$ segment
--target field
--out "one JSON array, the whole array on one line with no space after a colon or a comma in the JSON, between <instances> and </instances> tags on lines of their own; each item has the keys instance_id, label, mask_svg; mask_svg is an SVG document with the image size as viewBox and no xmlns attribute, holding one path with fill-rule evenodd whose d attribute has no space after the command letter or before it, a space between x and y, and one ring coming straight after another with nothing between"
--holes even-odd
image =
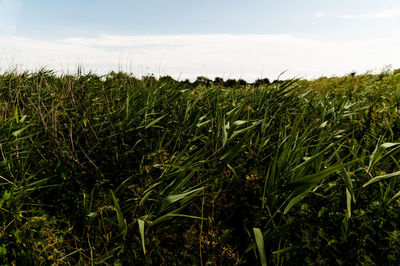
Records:
<instances>
[{"instance_id":1,"label":"field","mask_svg":"<svg viewBox=\"0 0 400 266\"><path fill-rule=\"evenodd\" d=\"M400 265L400 72L388 70L376 75L351 73L347 76L312 80L260 81L256 84L200 78L194 83L150 76L139 79L123 73L111 73L107 75L81 74L57 76L52 71L43 70L33 73L5 73L0 76L0 264L9 265L130 265L258 265Z\"/></svg>"}]
</instances>

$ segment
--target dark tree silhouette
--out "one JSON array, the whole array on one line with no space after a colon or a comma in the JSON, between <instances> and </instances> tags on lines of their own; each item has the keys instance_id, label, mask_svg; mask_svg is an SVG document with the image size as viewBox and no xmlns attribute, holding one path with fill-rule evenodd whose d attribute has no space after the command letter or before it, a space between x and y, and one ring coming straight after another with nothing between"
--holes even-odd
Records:
<instances>
[{"instance_id":1,"label":"dark tree silhouette","mask_svg":"<svg viewBox=\"0 0 400 266\"><path fill-rule=\"evenodd\" d=\"M172 77L167 75L168 76L163 76L159 78L159 82L164 83L162 84L167 83L174 83L176 82Z\"/></svg>"},{"instance_id":2,"label":"dark tree silhouette","mask_svg":"<svg viewBox=\"0 0 400 266\"><path fill-rule=\"evenodd\" d=\"M247 84L247 82L245 80L241 79L240 78L237 82L237 85L240 86L246 86Z\"/></svg>"},{"instance_id":3,"label":"dark tree silhouette","mask_svg":"<svg viewBox=\"0 0 400 266\"><path fill-rule=\"evenodd\" d=\"M224 81L223 78L217 77L216 77L213 82L214 85L224 85Z\"/></svg>"},{"instance_id":4,"label":"dark tree silhouette","mask_svg":"<svg viewBox=\"0 0 400 266\"><path fill-rule=\"evenodd\" d=\"M232 88L236 86L237 82L235 79L228 79L224 82L224 86L227 87L228 87Z\"/></svg>"},{"instance_id":5,"label":"dark tree silhouette","mask_svg":"<svg viewBox=\"0 0 400 266\"><path fill-rule=\"evenodd\" d=\"M257 86L265 85L269 85L270 83L269 79L267 78L263 78L265 79L258 79L254 82L254 86L259 87Z\"/></svg>"},{"instance_id":6,"label":"dark tree silhouette","mask_svg":"<svg viewBox=\"0 0 400 266\"><path fill-rule=\"evenodd\" d=\"M209 79L203 76L199 76L194 83L194 84L196 87L202 85L208 87L211 85L212 81Z\"/></svg>"}]
</instances>

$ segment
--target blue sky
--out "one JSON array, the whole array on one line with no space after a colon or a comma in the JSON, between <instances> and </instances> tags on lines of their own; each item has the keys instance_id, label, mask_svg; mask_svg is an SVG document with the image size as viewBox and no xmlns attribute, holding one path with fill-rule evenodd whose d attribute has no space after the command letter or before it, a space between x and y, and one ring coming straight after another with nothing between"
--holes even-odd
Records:
<instances>
[{"instance_id":1,"label":"blue sky","mask_svg":"<svg viewBox=\"0 0 400 266\"><path fill-rule=\"evenodd\" d=\"M351 71L377 70L389 64L400 68L400 58L396 53L400 36L400 1L386 0L356 0L318 1L314 0L296 1L292 0L272 1L250 0L185 0L154 0L138 1L116 0L111 1L97 0L78 1L22 0L0 0L0 66L4 68L14 64L32 69L41 65L63 70L71 70L79 64L99 72L106 72L118 68L125 71L132 71L139 75L154 72L192 78L199 75L253 78L264 76L273 77L287 68L290 75L312 77L323 75L339 75Z\"/></svg>"},{"instance_id":2,"label":"blue sky","mask_svg":"<svg viewBox=\"0 0 400 266\"><path fill-rule=\"evenodd\" d=\"M342 17L377 13L400 8L400 1L370 0L321 1L311 0L306 1L290 0L277 1L247 0L152 0L141 1L111 0L62 1L45 0L3 0L3 2L12 2L17 16L15 34L33 37L49 38L71 36L80 33L86 36L95 36L101 34L134 35L151 34L219 34L223 33L238 34L268 34L287 33L311 35L316 37L349 38L381 37L393 34L396 27L400 26L400 16L383 19L346 19ZM324 17L316 17L318 11Z\"/></svg>"}]
</instances>

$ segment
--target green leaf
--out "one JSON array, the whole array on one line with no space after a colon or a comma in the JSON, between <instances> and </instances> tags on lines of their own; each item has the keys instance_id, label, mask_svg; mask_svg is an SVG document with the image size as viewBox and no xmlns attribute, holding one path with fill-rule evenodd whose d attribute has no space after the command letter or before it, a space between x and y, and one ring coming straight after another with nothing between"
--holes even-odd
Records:
<instances>
[{"instance_id":1,"label":"green leaf","mask_svg":"<svg viewBox=\"0 0 400 266\"><path fill-rule=\"evenodd\" d=\"M327 125L328 121L326 121L322 123L319 127L320 128L325 128Z\"/></svg>"},{"instance_id":2,"label":"green leaf","mask_svg":"<svg viewBox=\"0 0 400 266\"><path fill-rule=\"evenodd\" d=\"M211 122L211 120L206 120L206 121L199 123L195 124L197 125L195 126L199 128L206 124Z\"/></svg>"},{"instance_id":3,"label":"green leaf","mask_svg":"<svg viewBox=\"0 0 400 266\"><path fill-rule=\"evenodd\" d=\"M371 153L368 169L367 171L370 172L371 168L379 161L384 157L385 157L396 152L400 147L400 143L384 143L379 146L377 146L372 154ZM397 148L393 149L389 152L384 155L385 150L389 148L396 147L394 146L398 146Z\"/></svg>"},{"instance_id":4,"label":"green leaf","mask_svg":"<svg viewBox=\"0 0 400 266\"><path fill-rule=\"evenodd\" d=\"M14 110L14 118L18 123L19 121L18 107L16 106Z\"/></svg>"},{"instance_id":5,"label":"green leaf","mask_svg":"<svg viewBox=\"0 0 400 266\"><path fill-rule=\"evenodd\" d=\"M126 105L126 117L130 116L129 115L129 107L130 101L129 90L126 97L125 107Z\"/></svg>"},{"instance_id":6,"label":"green leaf","mask_svg":"<svg viewBox=\"0 0 400 266\"><path fill-rule=\"evenodd\" d=\"M323 180L324 179L330 175L336 172L342 168L352 164L357 160L354 160L349 162L342 164L344 163L337 164L333 166L331 166L326 169L322 171L299 178L294 181L294 183L316 183Z\"/></svg>"},{"instance_id":7,"label":"green leaf","mask_svg":"<svg viewBox=\"0 0 400 266\"><path fill-rule=\"evenodd\" d=\"M245 124L251 121L243 120L238 120L234 122L233 121L233 125L238 126Z\"/></svg>"},{"instance_id":8,"label":"green leaf","mask_svg":"<svg viewBox=\"0 0 400 266\"><path fill-rule=\"evenodd\" d=\"M399 197L400 197L400 191L399 191L386 203L389 204L394 200Z\"/></svg>"},{"instance_id":9,"label":"green leaf","mask_svg":"<svg viewBox=\"0 0 400 266\"><path fill-rule=\"evenodd\" d=\"M27 117L27 115L23 115L21 118L20 120L19 118L19 123L23 123Z\"/></svg>"},{"instance_id":10,"label":"green leaf","mask_svg":"<svg viewBox=\"0 0 400 266\"><path fill-rule=\"evenodd\" d=\"M148 124L145 126L145 129L149 129L148 128L153 126L166 116L167 115L163 115L163 116L157 118L153 120Z\"/></svg>"},{"instance_id":11,"label":"green leaf","mask_svg":"<svg viewBox=\"0 0 400 266\"><path fill-rule=\"evenodd\" d=\"M111 189L112 200L113 198L114 207L116 208L117 216L117 217L119 228L124 237L126 236L127 232L127 225L125 219L124 219L122 211L118 203L118 199L115 196L112 190Z\"/></svg>"},{"instance_id":12,"label":"green leaf","mask_svg":"<svg viewBox=\"0 0 400 266\"><path fill-rule=\"evenodd\" d=\"M12 136L16 137L22 133L25 129L29 127L30 126L27 126L19 130L17 130L12 133Z\"/></svg>"},{"instance_id":13,"label":"green leaf","mask_svg":"<svg viewBox=\"0 0 400 266\"><path fill-rule=\"evenodd\" d=\"M240 141L231 149L222 156L221 156L220 160L221 162L221 166L225 167L228 164L237 156L239 155L242 148L244 144L248 137L248 134L245 135L247 136L242 137Z\"/></svg>"},{"instance_id":14,"label":"green leaf","mask_svg":"<svg viewBox=\"0 0 400 266\"><path fill-rule=\"evenodd\" d=\"M303 198L307 196L307 194L311 191L312 187L313 186L309 187L304 191L290 200L290 201L286 207L284 211L284 214L287 214L291 208L301 201Z\"/></svg>"},{"instance_id":15,"label":"green leaf","mask_svg":"<svg viewBox=\"0 0 400 266\"><path fill-rule=\"evenodd\" d=\"M2 246L0 246L0 257L3 257L7 255L7 251L6 244L2 244Z\"/></svg>"},{"instance_id":16,"label":"green leaf","mask_svg":"<svg viewBox=\"0 0 400 266\"><path fill-rule=\"evenodd\" d=\"M351 208L352 196L349 190L346 187L346 200L347 206L348 218L352 217L351 216Z\"/></svg>"},{"instance_id":17,"label":"green leaf","mask_svg":"<svg viewBox=\"0 0 400 266\"><path fill-rule=\"evenodd\" d=\"M160 211L164 211L168 206L174 203L183 199L191 198L195 195L200 191L204 189L204 187L199 188L195 189L194 189L187 192L167 196L163 201L163 203Z\"/></svg>"},{"instance_id":18,"label":"green leaf","mask_svg":"<svg viewBox=\"0 0 400 266\"><path fill-rule=\"evenodd\" d=\"M7 190L6 189L3 193L2 199L1 197L0 200L0 209L3 205L5 201L6 203L11 197L11 192L10 192Z\"/></svg>"},{"instance_id":19,"label":"green leaf","mask_svg":"<svg viewBox=\"0 0 400 266\"><path fill-rule=\"evenodd\" d=\"M237 137L238 136L245 133L250 130L262 122L260 121L256 122L255 122L251 125L245 128L238 130L234 131L230 137L229 136L229 141L231 141Z\"/></svg>"},{"instance_id":20,"label":"green leaf","mask_svg":"<svg viewBox=\"0 0 400 266\"><path fill-rule=\"evenodd\" d=\"M187 204L185 204L180 207L168 213L157 218L156 220L152 221L150 225L153 226L154 226L160 223L171 219L176 216L172 215L173 214L177 214L175 213L179 212L185 208Z\"/></svg>"},{"instance_id":21,"label":"green leaf","mask_svg":"<svg viewBox=\"0 0 400 266\"><path fill-rule=\"evenodd\" d=\"M224 147L226 143L228 138L227 137L227 132L225 122L225 118L224 116L222 127L222 146Z\"/></svg>"},{"instance_id":22,"label":"green leaf","mask_svg":"<svg viewBox=\"0 0 400 266\"><path fill-rule=\"evenodd\" d=\"M161 184L161 182L157 182L155 183L149 188L143 193L144 195L140 201L139 204L139 206L143 206L143 205L147 200L150 195L154 192L154 188Z\"/></svg>"},{"instance_id":23,"label":"green leaf","mask_svg":"<svg viewBox=\"0 0 400 266\"><path fill-rule=\"evenodd\" d=\"M291 247L285 247L287 248L280 249L271 253L275 254L273 255L278 255L289 251L293 248Z\"/></svg>"},{"instance_id":24,"label":"green leaf","mask_svg":"<svg viewBox=\"0 0 400 266\"><path fill-rule=\"evenodd\" d=\"M144 220L140 219L138 219L139 233L140 231L142 246L144 254L145 255L146 255L145 240L144 233L145 235L144 230Z\"/></svg>"},{"instance_id":25,"label":"green leaf","mask_svg":"<svg viewBox=\"0 0 400 266\"><path fill-rule=\"evenodd\" d=\"M370 180L363 185L363 187L365 187L373 183L378 182L385 179L395 176L399 176L400 175L400 171L396 171L398 172L394 172L389 174L378 176L375 177Z\"/></svg>"},{"instance_id":26,"label":"green leaf","mask_svg":"<svg viewBox=\"0 0 400 266\"><path fill-rule=\"evenodd\" d=\"M317 153L311 157L304 157L304 162L303 162L290 170L292 172L296 171L296 170L305 168L308 164L310 164L315 160L321 158L321 156L328 152L328 150L334 147L334 143L331 143L325 148L321 151Z\"/></svg>"},{"instance_id":27,"label":"green leaf","mask_svg":"<svg viewBox=\"0 0 400 266\"><path fill-rule=\"evenodd\" d=\"M260 229L258 228L253 228L253 230L257 246L259 255L260 257L260 261L262 266L266 266L267 264L265 250L264 245L264 241L262 233Z\"/></svg>"}]
</instances>

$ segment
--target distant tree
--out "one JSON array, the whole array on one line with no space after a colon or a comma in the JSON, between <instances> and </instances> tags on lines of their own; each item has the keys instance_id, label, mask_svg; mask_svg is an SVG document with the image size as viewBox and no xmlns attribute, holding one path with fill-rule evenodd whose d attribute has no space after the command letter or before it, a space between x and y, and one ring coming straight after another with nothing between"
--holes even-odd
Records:
<instances>
[{"instance_id":1,"label":"distant tree","mask_svg":"<svg viewBox=\"0 0 400 266\"><path fill-rule=\"evenodd\" d=\"M199 76L194 83L195 86L199 86L202 85L208 87L211 85L212 81L209 79L203 76Z\"/></svg>"},{"instance_id":2,"label":"distant tree","mask_svg":"<svg viewBox=\"0 0 400 266\"><path fill-rule=\"evenodd\" d=\"M184 84L182 85L191 85L191 83L189 79L186 79L180 83Z\"/></svg>"},{"instance_id":3,"label":"distant tree","mask_svg":"<svg viewBox=\"0 0 400 266\"><path fill-rule=\"evenodd\" d=\"M240 78L237 82L237 85L240 86L246 86L247 84L247 82L245 80L241 79Z\"/></svg>"},{"instance_id":4,"label":"distant tree","mask_svg":"<svg viewBox=\"0 0 400 266\"><path fill-rule=\"evenodd\" d=\"M162 84L167 83L172 83L176 82L172 77L167 75L168 76L163 76L159 78L159 82L164 83Z\"/></svg>"},{"instance_id":5,"label":"distant tree","mask_svg":"<svg viewBox=\"0 0 400 266\"><path fill-rule=\"evenodd\" d=\"M390 74L383 72L379 74L378 75L378 80L382 80Z\"/></svg>"},{"instance_id":6,"label":"distant tree","mask_svg":"<svg viewBox=\"0 0 400 266\"><path fill-rule=\"evenodd\" d=\"M105 81L107 85L108 84L111 83L115 84L117 83L121 84L129 82L131 84L137 84L141 82L143 82L142 81L131 74L127 74L122 72L110 72L110 73L104 76L100 77L100 79Z\"/></svg>"},{"instance_id":7,"label":"distant tree","mask_svg":"<svg viewBox=\"0 0 400 266\"><path fill-rule=\"evenodd\" d=\"M236 86L237 82L235 79L228 79L224 82L224 86L227 87L228 87L232 88Z\"/></svg>"},{"instance_id":8,"label":"distant tree","mask_svg":"<svg viewBox=\"0 0 400 266\"><path fill-rule=\"evenodd\" d=\"M214 85L224 85L224 81L223 78L217 77L216 77L213 82Z\"/></svg>"},{"instance_id":9,"label":"distant tree","mask_svg":"<svg viewBox=\"0 0 400 266\"><path fill-rule=\"evenodd\" d=\"M254 86L259 87L257 86L265 85L269 85L270 83L269 79L267 78L263 78L265 79L258 79L254 82Z\"/></svg>"},{"instance_id":10,"label":"distant tree","mask_svg":"<svg viewBox=\"0 0 400 266\"><path fill-rule=\"evenodd\" d=\"M393 70L393 74L395 75L400 74L400 68L398 69Z\"/></svg>"},{"instance_id":11,"label":"distant tree","mask_svg":"<svg viewBox=\"0 0 400 266\"><path fill-rule=\"evenodd\" d=\"M143 76L142 77L142 82L145 84L153 84L157 82L157 80L153 74L149 74L151 75Z\"/></svg>"}]
</instances>

